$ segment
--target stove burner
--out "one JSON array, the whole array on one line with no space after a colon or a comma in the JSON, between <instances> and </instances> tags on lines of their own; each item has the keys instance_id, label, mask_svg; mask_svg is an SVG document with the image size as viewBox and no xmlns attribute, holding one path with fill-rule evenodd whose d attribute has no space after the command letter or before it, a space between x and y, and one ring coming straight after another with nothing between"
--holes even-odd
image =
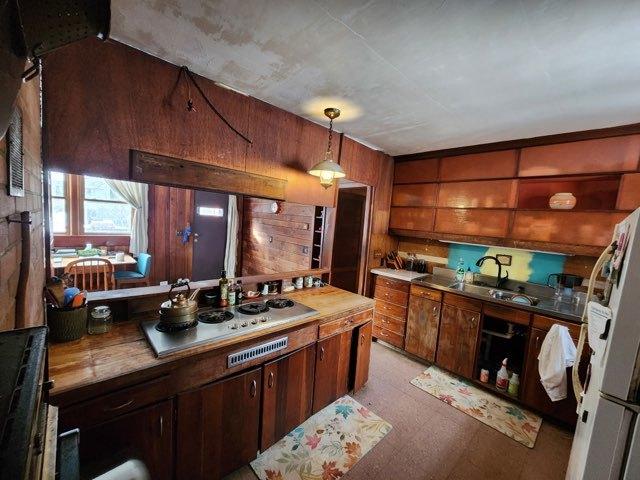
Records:
<instances>
[{"instance_id":1,"label":"stove burner","mask_svg":"<svg viewBox=\"0 0 640 480\"><path fill-rule=\"evenodd\" d=\"M234 317L233 313L226 311L219 311L213 310L211 311L206 311L198 313L198 320L203 323L216 324L221 323L225 321L230 320Z\"/></svg>"},{"instance_id":2,"label":"stove burner","mask_svg":"<svg viewBox=\"0 0 640 480\"><path fill-rule=\"evenodd\" d=\"M275 298L277 299L272 299L267 301L266 303L268 307L279 309L293 307L295 303L291 300L286 298Z\"/></svg>"},{"instance_id":3,"label":"stove burner","mask_svg":"<svg viewBox=\"0 0 640 480\"><path fill-rule=\"evenodd\" d=\"M244 314L253 315L263 313L269 310L269 307L265 303L259 302L256 302L247 304L238 307L238 311Z\"/></svg>"},{"instance_id":4,"label":"stove burner","mask_svg":"<svg viewBox=\"0 0 640 480\"><path fill-rule=\"evenodd\" d=\"M155 325L155 329L163 333L175 333L187 330L196 326L198 322L196 319L194 322L188 324L176 325L172 325L164 324L161 322Z\"/></svg>"}]
</instances>

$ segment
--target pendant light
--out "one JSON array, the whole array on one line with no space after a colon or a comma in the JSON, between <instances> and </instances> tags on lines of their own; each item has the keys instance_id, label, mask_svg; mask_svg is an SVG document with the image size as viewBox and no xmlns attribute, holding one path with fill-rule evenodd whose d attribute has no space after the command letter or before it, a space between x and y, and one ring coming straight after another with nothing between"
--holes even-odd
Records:
<instances>
[{"instance_id":1,"label":"pendant light","mask_svg":"<svg viewBox=\"0 0 640 480\"><path fill-rule=\"evenodd\" d=\"M337 108L326 108L323 113L330 119L329 130L328 145L324 160L313 166L308 172L309 174L320 177L320 183L325 189L331 187L333 184L334 179L344 178L346 175L341 166L333 161L333 153L331 148L333 128L333 120L340 115L340 110Z\"/></svg>"}]
</instances>

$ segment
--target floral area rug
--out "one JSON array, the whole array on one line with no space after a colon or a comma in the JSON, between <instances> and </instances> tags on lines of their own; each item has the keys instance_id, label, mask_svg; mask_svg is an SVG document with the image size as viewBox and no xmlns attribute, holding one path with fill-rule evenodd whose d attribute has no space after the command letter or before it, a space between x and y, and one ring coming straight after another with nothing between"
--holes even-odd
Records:
<instances>
[{"instance_id":1,"label":"floral area rug","mask_svg":"<svg viewBox=\"0 0 640 480\"><path fill-rule=\"evenodd\" d=\"M260 455L250 466L261 480L334 480L342 476L391 431L392 426L349 396L344 396L314 415Z\"/></svg>"},{"instance_id":2,"label":"floral area rug","mask_svg":"<svg viewBox=\"0 0 640 480\"><path fill-rule=\"evenodd\" d=\"M542 421L541 417L510 402L492 394L432 365L410 383L444 402L530 448L534 446Z\"/></svg>"}]
</instances>

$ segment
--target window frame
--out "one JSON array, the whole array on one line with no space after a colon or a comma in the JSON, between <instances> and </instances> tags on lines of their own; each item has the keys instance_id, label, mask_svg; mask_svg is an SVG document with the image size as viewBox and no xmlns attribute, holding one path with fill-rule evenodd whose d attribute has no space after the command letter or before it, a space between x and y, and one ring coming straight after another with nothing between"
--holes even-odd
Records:
<instances>
[{"instance_id":1,"label":"window frame","mask_svg":"<svg viewBox=\"0 0 640 480\"><path fill-rule=\"evenodd\" d=\"M50 189L50 199L63 199L65 202L65 228L64 232L57 232L53 231L53 221L51 224L52 234L55 236L67 236L72 234L71 202L70 187L70 175L60 172L54 172L59 173L63 176L64 186L64 196L54 195L51 186ZM53 215L53 202L51 202L51 215ZM50 178L48 182L51 182Z\"/></svg>"},{"instance_id":2,"label":"window frame","mask_svg":"<svg viewBox=\"0 0 640 480\"><path fill-rule=\"evenodd\" d=\"M85 203L86 201L110 204L124 204L130 207L131 220L133 220L133 208L125 201L94 199L87 199L85 196L85 177L80 175L74 177L76 177L78 192L78 229L79 235L86 236L130 236L130 233L116 232L117 233L109 232L85 232L85 225L84 216L85 210Z\"/></svg>"}]
</instances>

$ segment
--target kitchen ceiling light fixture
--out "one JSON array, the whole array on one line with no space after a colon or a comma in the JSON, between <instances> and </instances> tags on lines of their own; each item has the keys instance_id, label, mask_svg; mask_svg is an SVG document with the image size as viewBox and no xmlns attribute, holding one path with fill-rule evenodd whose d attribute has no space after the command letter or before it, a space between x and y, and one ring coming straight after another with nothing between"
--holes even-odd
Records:
<instances>
[{"instance_id":1,"label":"kitchen ceiling light fixture","mask_svg":"<svg viewBox=\"0 0 640 480\"><path fill-rule=\"evenodd\" d=\"M331 146L332 144L333 120L340 115L340 110L337 108L326 108L323 113L330 119L328 143L327 149L324 160L313 166L308 172L310 174L320 178L320 183L325 189L331 187L333 184L334 179L345 178L346 175L341 166L333 161L333 154Z\"/></svg>"}]
</instances>

